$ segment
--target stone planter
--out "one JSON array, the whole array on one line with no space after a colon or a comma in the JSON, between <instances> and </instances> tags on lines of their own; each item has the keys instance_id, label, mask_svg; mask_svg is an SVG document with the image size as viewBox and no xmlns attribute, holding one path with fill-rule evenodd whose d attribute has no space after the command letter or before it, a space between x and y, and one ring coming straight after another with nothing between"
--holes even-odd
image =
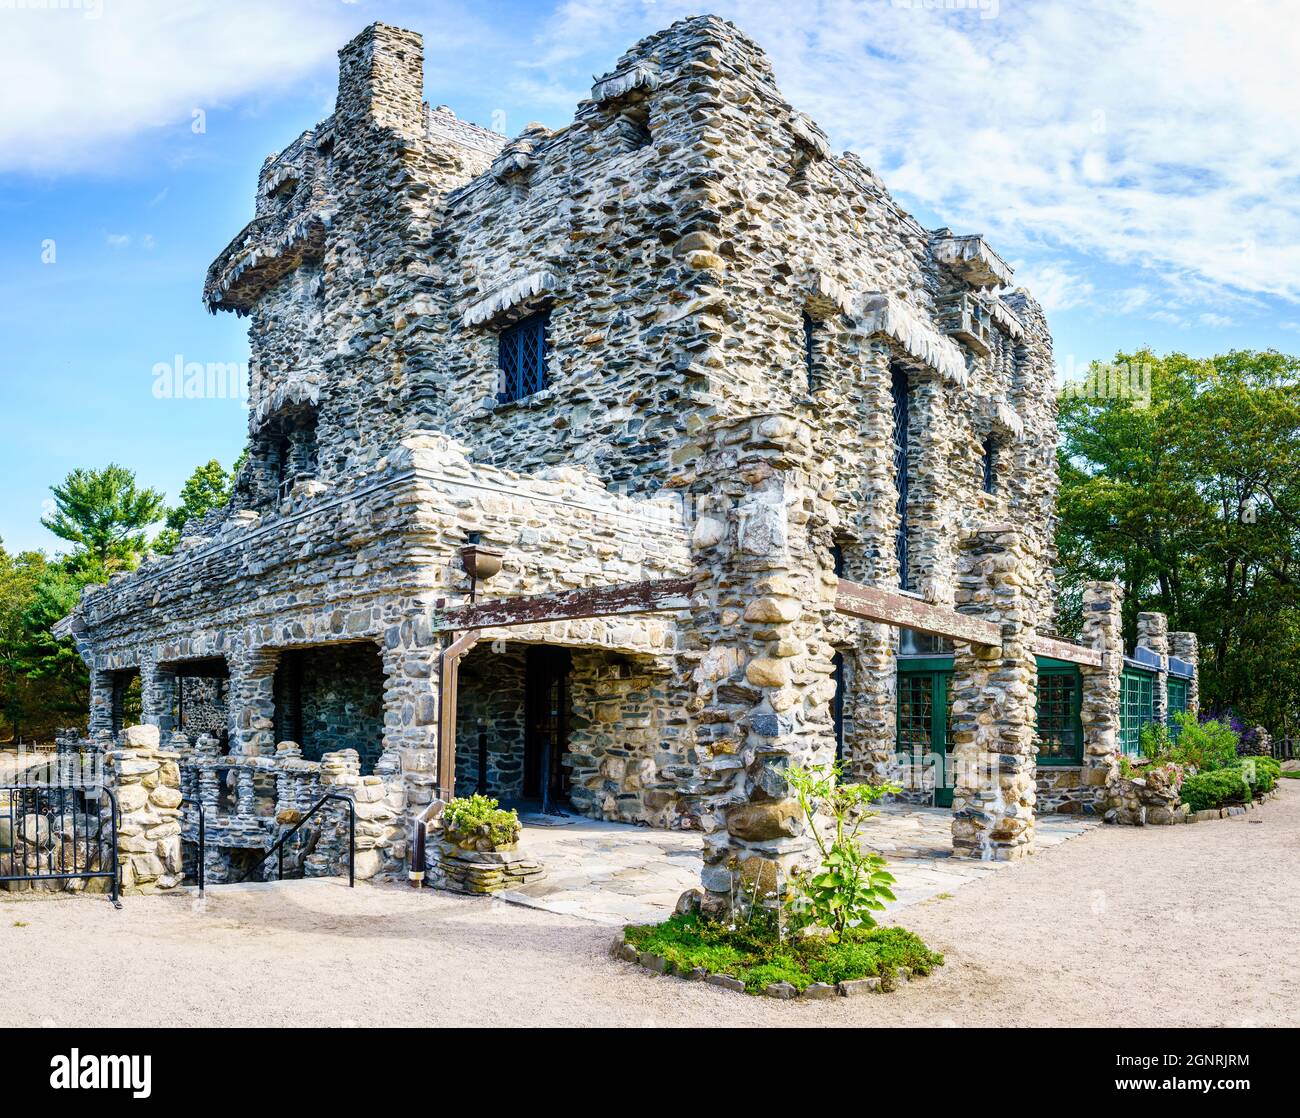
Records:
<instances>
[{"instance_id":1,"label":"stone planter","mask_svg":"<svg viewBox=\"0 0 1300 1118\"><path fill-rule=\"evenodd\" d=\"M475 895L485 895L522 886L538 880L544 876L544 866L517 850L517 844L511 844L511 849L489 850L466 849L460 844L441 839L436 843L435 883L448 890Z\"/></svg>"}]
</instances>

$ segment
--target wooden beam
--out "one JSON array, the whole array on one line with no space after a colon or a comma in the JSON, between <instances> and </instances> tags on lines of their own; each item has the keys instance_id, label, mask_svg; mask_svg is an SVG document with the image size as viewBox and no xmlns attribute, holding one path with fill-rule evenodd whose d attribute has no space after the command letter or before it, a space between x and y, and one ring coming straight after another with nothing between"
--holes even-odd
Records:
<instances>
[{"instance_id":1,"label":"wooden beam","mask_svg":"<svg viewBox=\"0 0 1300 1118\"><path fill-rule=\"evenodd\" d=\"M438 668L439 675L437 777L439 798L449 801L455 794L455 748L457 717L457 697L460 661L480 639L481 634L476 630L468 630L446 645L439 655Z\"/></svg>"},{"instance_id":2,"label":"wooden beam","mask_svg":"<svg viewBox=\"0 0 1300 1118\"><path fill-rule=\"evenodd\" d=\"M1053 658L1089 667L1100 668L1103 663L1102 652L1047 636L1037 635L1031 640L1031 647L1036 655Z\"/></svg>"},{"instance_id":3,"label":"wooden beam","mask_svg":"<svg viewBox=\"0 0 1300 1118\"><path fill-rule=\"evenodd\" d=\"M434 628L446 631L465 630L687 609L696 585L692 578L678 578L584 588L550 594L521 596L499 599L451 608L437 613L434 618Z\"/></svg>"},{"instance_id":4,"label":"wooden beam","mask_svg":"<svg viewBox=\"0 0 1300 1118\"><path fill-rule=\"evenodd\" d=\"M836 611L848 615L955 640L987 646L1000 646L1002 629L996 624L958 611L954 608L936 605L899 592L872 587L840 579L837 586Z\"/></svg>"}]
</instances>

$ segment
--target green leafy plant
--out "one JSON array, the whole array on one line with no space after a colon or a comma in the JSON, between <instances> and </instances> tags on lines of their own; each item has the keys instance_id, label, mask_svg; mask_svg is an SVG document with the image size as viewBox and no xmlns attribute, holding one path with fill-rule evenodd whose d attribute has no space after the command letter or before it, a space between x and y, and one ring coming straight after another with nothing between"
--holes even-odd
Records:
<instances>
[{"instance_id":1,"label":"green leafy plant","mask_svg":"<svg viewBox=\"0 0 1300 1118\"><path fill-rule=\"evenodd\" d=\"M1231 803L1240 803L1251 798L1252 789L1239 768L1227 768L1194 774L1185 779L1180 790L1181 802L1188 805L1192 811L1210 810Z\"/></svg>"},{"instance_id":2,"label":"green leafy plant","mask_svg":"<svg viewBox=\"0 0 1300 1118\"><path fill-rule=\"evenodd\" d=\"M1271 791L1276 787L1281 774L1281 764L1273 758L1265 756L1250 756L1238 758L1229 768L1239 770L1250 787L1252 794L1257 796Z\"/></svg>"},{"instance_id":3,"label":"green leafy plant","mask_svg":"<svg viewBox=\"0 0 1300 1118\"><path fill-rule=\"evenodd\" d=\"M521 827L516 810L501 809L496 798L475 794L468 797L460 797L449 800L441 816L444 830L452 841L477 837L488 839L494 848L513 845L518 839Z\"/></svg>"},{"instance_id":4,"label":"green leafy plant","mask_svg":"<svg viewBox=\"0 0 1300 1118\"><path fill-rule=\"evenodd\" d=\"M1194 765L1201 773L1227 767L1236 761L1239 736L1228 724L1214 720L1199 722L1190 712L1173 715L1180 727L1175 749L1175 759L1185 764Z\"/></svg>"},{"instance_id":5,"label":"green leafy plant","mask_svg":"<svg viewBox=\"0 0 1300 1118\"><path fill-rule=\"evenodd\" d=\"M785 903L793 930L804 930L815 927L827 930L832 941L842 938L849 929L875 927L873 912L884 910L884 902L896 899L888 887L896 880L885 870L886 860L877 853L863 850L856 839L862 823L873 814L865 807L885 795L902 791L896 784L841 783L841 765L833 763L805 768L791 765L785 777L802 810L807 827L817 843L822 859L819 868L792 878ZM832 826L825 835L818 825L819 812L829 816Z\"/></svg>"},{"instance_id":6,"label":"green leafy plant","mask_svg":"<svg viewBox=\"0 0 1300 1118\"><path fill-rule=\"evenodd\" d=\"M760 925L742 925L736 928L692 914L675 915L659 925L627 927L624 934L627 943L666 960L674 973L686 974L697 968L737 978L744 983L748 993L761 994L770 983L785 982L801 991L814 982L831 984L867 977L882 977L882 988L891 986L897 970L904 967L923 976L944 963L943 956L930 950L915 934L898 927L850 927L836 941L826 936L799 936L781 941Z\"/></svg>"}]
</instances>

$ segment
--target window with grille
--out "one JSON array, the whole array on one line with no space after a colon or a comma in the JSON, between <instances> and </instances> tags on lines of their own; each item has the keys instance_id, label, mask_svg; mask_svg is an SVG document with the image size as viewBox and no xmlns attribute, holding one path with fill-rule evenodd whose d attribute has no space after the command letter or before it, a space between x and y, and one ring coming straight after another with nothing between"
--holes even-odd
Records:
<instances>
[{"instance_id":1,"label":"window with grille","mask_svg":"<svg viewBox=\"0 0 1300 1118\"><path fill-rule=\"evenodd\" d=\"M498 400L504 403L522 399L546 387L547 334L548 316L540 312L502 330L499 336L499 355L500 385Z\"/></svg>"},{"instance_id":2,"label":"window with grille","mask_svg":"<svg viewBox=\"0 0 1300 1118\"><path fill-rule=\"evenodd\" d=\"M896 540L896 551L900 575L900 586L904 589L911 589L908 573L908 527L907 523L909 386L906 371L896 367L892 371L891 393L893 413L894 457L894 473L897 492L897 504L898 526Z\"/></svg>"},{"instance_id":3,"label":"window with grille","mask_svg":"<svg viewBox=\"0 0 1300 1118\"><path fill-rule=\"evenodd\" d=\"M1154 720L1154 697L1153 676L1149 673L1125 668L1121 675L1121 748L1123 753L1130 756L1140 755L1140 727Z\"/></svg>"},{"instance_id":4,"label":"window with grille","mask_svg":"<svg viewBox=\"0 0 1300 1118\"><path fill-rule=\"evenodd\" d=\"M996 457L997 449L994 440L990 437L984 440L982 450L982 487L984 492L989 493L995 492L996 484Z\"/></svg>"},{"instance_id":5,"label":"window with grille","mask_svg":"<svg viewBox=\"0 0 1300 1118\"><path fill-rule=\"evenodd\" d=\"M1037 724L1040 741L1037 761L1041 764L1082 764L1082 731L1080 715L1080 675L1076 669L1064 669L1057 671L1040 671L1038 677Z\"/></svg>"},{"instance_id":6,"label":"window with grille","mask_svg":"<svg viewBox=\"0 0 1300 1118\"><path fill-rule=\"evenodd\" d=\"M934 676L930 673L900 674L898 678L898 727L897 752L918 759L930 754L933 737L934 705Z\"/></svg>"}]
</instances>

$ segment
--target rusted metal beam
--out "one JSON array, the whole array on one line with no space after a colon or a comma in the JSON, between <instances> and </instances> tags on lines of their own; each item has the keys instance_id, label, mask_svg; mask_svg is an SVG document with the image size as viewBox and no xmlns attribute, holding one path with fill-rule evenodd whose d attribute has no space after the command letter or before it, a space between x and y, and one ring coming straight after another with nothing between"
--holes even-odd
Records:
<instances>
[{"instance_id":1,"label":"rusted metal beam","mask_svg":"<svg viewBox=\"0 0 1300 1118\"><path fill-rule=\"evenodd\" d=\"M1031 640L1031 647L1036 655L1049 657L1085 666L1099 668L1103 665L1103 657L1100 651L1050 637L1038 635Z\"/></svg>"},{"instance_id":2,"label":"rusted metal beam","mask_svg":"<svg viewBox=\"0 0 1300 1118\"><path fill-rule=\"evenodd\" d=\"M457 715L457 696L460 660L478 643L481 633L472 629L462 633L444 647L439 655L438 666L439 677L437 775L439 799L450 800L455 794L455 750Z\"/></svg>"},{"instance_id":3,"label":"rusted metal beam","mask_svg":"<svg viewBox=\"0 0 1300 1118\"><path fill-rule=\"evenodd\" d=\"M836 611L852 616L956 640L988 646L1001 645L1001 628L994 623L960 612L955 609L930 603L899 592L872 587L840 579L837 586Z\"/></svg>"},{"instance_id":4,"label":"rusted metal beam","mask_svg":"<svg viewBox=\"0 0 1300 1118\"><path fill-rule=\"evenodd\" d=\"M677 578L576 589L550 594L521 596L494 600L443 610L434 617L435 628L453 631L687 609L696 585L692 578Z\"/></svg>"}]
</instances>

